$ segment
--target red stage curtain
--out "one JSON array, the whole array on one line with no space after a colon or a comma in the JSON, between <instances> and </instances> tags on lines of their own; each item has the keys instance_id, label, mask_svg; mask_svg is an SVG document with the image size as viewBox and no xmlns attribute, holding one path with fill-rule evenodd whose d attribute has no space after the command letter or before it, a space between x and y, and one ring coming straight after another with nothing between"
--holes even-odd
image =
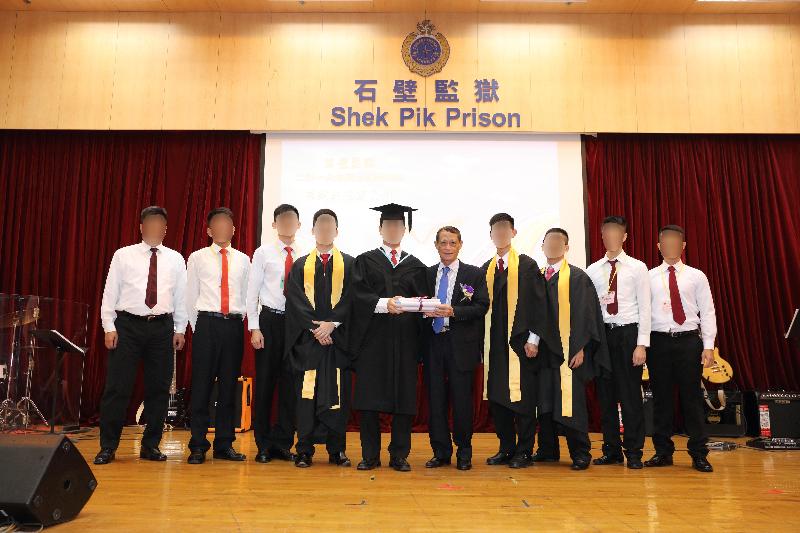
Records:
<instances>
[{"instance_id":1,"label":"red stage curtain","mask_svg":"<svg viewBox=\"0 0 800 533\"><path fill-rule=\"evenodd\" d=\"M231 207L238 217L234 246L251 255L256 246L260 216L260 176L263 136L237 132L30 132L8 131L0 133L0 203L2 210L0 269L0 291L42 295L90 303L90 349L85 369L82 412L84 420L96 417L104 383L106 358L99 318L99 306L106 270L114 249L138 241L138 213L145 205L160 204L169 209L170 221L166 244L186 255L209 243L204 231L206 211L219 204ZM679 223L688 230L687 262L707 272L717 304L720 351L733 363L740 388L800 388L800 355L782 339L783 328L799 302L800 220L796 206L800 204L800 136L727 136L605 135L585 138L590 256L595 259L603 253L598 226L604 214L623 214L630 220L628 252L654 267L659 261L655 245L657 228L664 223ZM480 402L481 371L476 372L476 431L492 430L486 402ZM420 379L415 430L426 430L427 399ZM178 358L178 385L188 386L190 377L189 347ZM252 351L247 349L242 373L253 375Z\"/></svg>"},{"instance_id":2,"label":"red stage curtain","mask_svg":"<svg viewBox=\"0 0 800 533\"><path fill-rule=\"evenodd\" d=\"M139 241L139 213L143 207L153 204L165 206L170 216L165 244L186 256L209 243L205 228L205 215L211 208L225 204L235 212L237 231L232 245L251 256L257 244L263 135L235 132L49 132L0 131L0 193L2 213L0 268L0 292L33 294L89 303L89 351L85 365L81 415L84 420L96 418L104 385L107 355L98 313L107 269L115 249ZM178 355L177 374L179 387L190 385L189 347ZM253 376L252 349L246 352L243 372Z\"/></svg>"},{"instance_id":3,"label":"red stage curtain","mask_svg":"<svg viewBox=\"0 0 800 533\"><path fill-rule=\"evenodd\" d=\"M752 135L745 136L600 134L597 138L585 136L589 249L593 261L604 253L599 230L601 219L608 214L622 214L629 220L627 251L652 268L661 262L656 246L658 228L670 222L683 226L687 231L686 263L704 271L709 279L716 306L719 333L717 341L722 357L732 362L736 383L742 389L777 389L800 390L800 351L782 336L795 308L800 305L800 136Z\"/></svg>"}]
</instances>

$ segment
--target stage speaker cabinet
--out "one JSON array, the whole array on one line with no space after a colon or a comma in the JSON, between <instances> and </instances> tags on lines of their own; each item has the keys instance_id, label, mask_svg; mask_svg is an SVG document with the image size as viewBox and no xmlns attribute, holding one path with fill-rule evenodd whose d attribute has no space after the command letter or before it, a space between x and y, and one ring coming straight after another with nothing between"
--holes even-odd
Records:
<instances>
[{"instance_id":1,"label":"stage speaker cabinet","mask_svg":"<svg viewBox=\"0 0 800 533\"><path fill-rule=\"evenodd\" d=\"M76 517L91 497L97 486L97 482L85 460L72 441L63 435L35 434L11 435L0 435L0 517L5 518L4 513L20 524L39 524L49 526L68 521Z\"/></svg>"},{"instance_id":2,"label":"stage speaker cabinet","mask_svg":"<svg viewBox=\"0 0 800 533\"><path fill-rule=\"evenodd\" d=\"M800 392L769 391L765 392L755 391L748 391L745 395L745 409L749 431L749 435L758 437L800 439Z\"/></svg>"},{"instance_id":3,"label":"stage speaker cabinet","mask_svg":"<svg viewBox=\"0 0 800 533\"><path fill-rule=\"evenodd\" d=\"M742 437L746 435L747 425L744 411L743 396L740 391L721 390L713 393L709 392L707 399L704 403L706 431L709 436L716 437Z\"/></svg>"},{"instance_id":4,"label":"stage speaker cabinet","mask_svg":"<svg viewBox=\"0 0 800 533\"><path fill-rule=\"evenodd\" d=\"M235 432L239 433L249 431L252 425L251 411L253 384L253 377L248 377L240 376L237 381L237 387L234 396L234 418ZM209 409L209 431L214 432L216 410L218 395L218 382L215 381L212 391Z\"/></svg>"}]
</instances>

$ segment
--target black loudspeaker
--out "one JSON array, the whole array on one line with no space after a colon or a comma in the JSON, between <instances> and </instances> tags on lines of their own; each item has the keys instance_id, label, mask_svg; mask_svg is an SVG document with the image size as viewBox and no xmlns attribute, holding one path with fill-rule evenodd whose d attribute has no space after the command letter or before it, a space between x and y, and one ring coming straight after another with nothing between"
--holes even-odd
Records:
<instances>
[{"instance_id":1,"label":"black loudspeaker","mask_svg":"<svg viewBox=\"0 0 800 533\"><path fill-rule=\"evenodd\" d=\"M785 438L800 439L800 392L769 391L765 392L755 391L748 391L745 395L745 410L749 435L767 438Z\"/></svg>"},{"instance_id":2,"label":"black loudspeaker","mask_svg":"<svg viewBox=\"0 0 800 533\"><path fill-rule=\"evenodd\" d=\"M74 519L88 501L96 488L97 482L85 460L72 441L62 435L0 435L0 516L4 513L19 523L33 523L48 526Z\"/></svg>"}]
</instances>

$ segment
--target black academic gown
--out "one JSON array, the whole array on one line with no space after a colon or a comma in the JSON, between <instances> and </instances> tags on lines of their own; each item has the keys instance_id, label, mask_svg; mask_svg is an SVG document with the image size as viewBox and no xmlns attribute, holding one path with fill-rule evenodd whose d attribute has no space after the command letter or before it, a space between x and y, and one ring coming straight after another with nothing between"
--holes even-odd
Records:
<instances>
[{"instance_id":1,"label":"black academic gown","mask_svg":"<svg viewBox=\"0 0 800 533\"><path fill-rule=\"evenodd\" d=\"M508 298L507 294L508 268L501 272L495 272L493 293L490 339L490 349L488 385L488 399L520 414L534 416L538 398L536 373L538 362L537 358L529 358L525 355L524 346L531 331L541 336L547 331L547 320L544 279L535 260L524 254L519 255L519 271L518 300L511 335L510 348L508 338ZM520 402L511 402L508 383L509 375L508 358L511 348L520 360L520 378L522 397ZM492 260L481 265L484 276Z\"/></svg>"},{"instance_id":2,"label":"black academic gown","mask_svg":"<svg viewBox=\"0 0 800 533\"><path fill-rule=\"evenodd\" d=\"M560 271L546 281L549 322L552 326L548 335L542 337L537 358L540 364L539 379L539 414L553 412L554 421L582 432L588 432L588 415L586 403L585 383L597 376L610 374L610 360L605 337L605 331L601 309L595 288L589 276L579 267L570 264L570 358L583 348L585 360L580 367L572 370L573 410L573 417L563 417L561 413L561 384L559 368L564 360L558 325L558 282Z\"/></svg>"},{"instance_id":3,"label":"black academic gown","mask_svg":"<svg viewBox=\"0 0 800 533\"><path fill-rule=\"evenodd\" d=\"M324 272L321 259L316 258L314 295L315 307L311 306L304 289L304 267L307 256L303 256L294 262L287 285L286 302L286 353L293 370L299 374L311 369L317 371L315 400L317 414L321 414L335 405L346 403L340 401L335 369L345 369L351 367L351 357L346 348L346 342L351 300L354 258L342 253L344 262L344 274L342 295L336 307L331 309L331 304L333 257L328 263ZM342 324L332 332L333 344L328 346L321 345L309 330L316 328L313 320L338 322Z\"/></svg>"},{"instance_id":4,"label":"black academic gown","mask_svg":"<svg viewBox=\"0 0 800 533\"><path fill-rule=\"evenodd\" d=\"M416 297L426 296L425 266L415 256L402 252L400 263L394 268L380 249L375 249L357 256L354 267L353 299L348 338L348 344L355 356L356 382L353 407L360 410L412 415L416 414L417 367L421 348L420 344L421 328L423 323L422 314L410 312L397 315L373 312L380 298L397 296Z\"/></svg>"}]
</instances>

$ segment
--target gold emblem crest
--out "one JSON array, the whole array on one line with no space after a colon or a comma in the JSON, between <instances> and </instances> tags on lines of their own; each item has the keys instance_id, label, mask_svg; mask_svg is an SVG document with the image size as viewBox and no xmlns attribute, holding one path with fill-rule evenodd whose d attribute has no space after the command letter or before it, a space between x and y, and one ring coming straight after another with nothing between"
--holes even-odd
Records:
<instances>
[{"instance_id":1,"label":"gold emblem crest","mask_svg":"<svg viewBox=\"0 0 800 533\"><path fill-rule=\"evenodd\" d=\"M448 41L442 33L437 31L431 21L426 19L416 24L417 31L409 33L402 44L402 57L409 70L423 77L427 77L441 71L449 60L450 49Z\"/></svg>"}]
</instances>

